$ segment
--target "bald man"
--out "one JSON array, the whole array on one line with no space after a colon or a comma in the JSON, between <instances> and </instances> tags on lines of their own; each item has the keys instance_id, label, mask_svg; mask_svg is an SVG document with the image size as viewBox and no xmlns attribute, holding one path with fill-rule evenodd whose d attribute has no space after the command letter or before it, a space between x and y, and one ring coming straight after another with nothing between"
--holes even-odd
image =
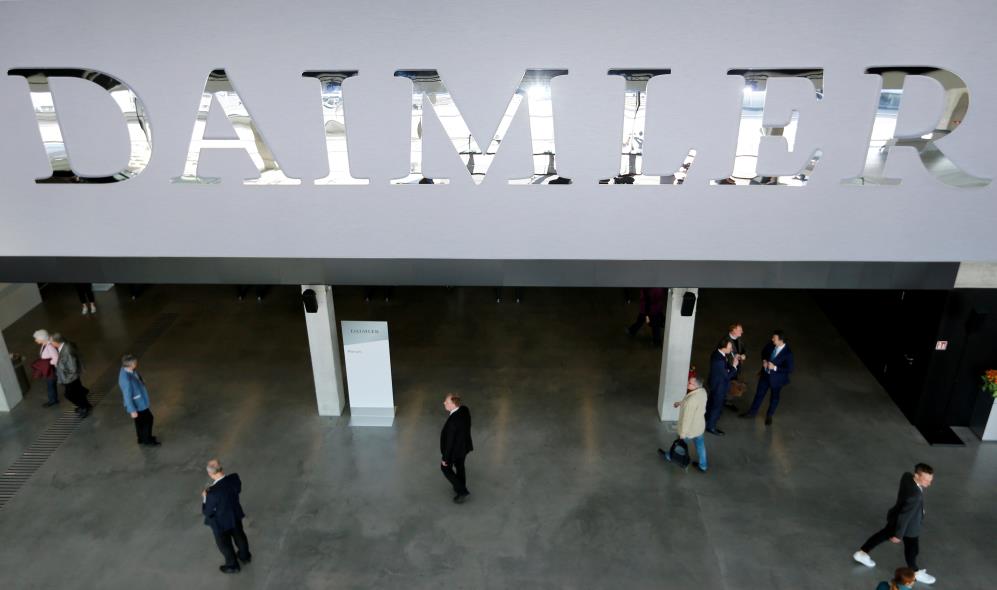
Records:
<instances>
[{"instance_id":1,"label":"bald man","mask_svg":"<svg viewBox=\"0 0 997 590\"><path fill-rule=\"evenodd\" d=\"M225 564L218 568L225 574L233 574L240 571L239 561L248 564L251 560L248 541L242 526L242 520L245 516L239 500L241 489L241 481L238 474L225 474L222 466L217 459L211 459L205 467L211 482L202 493L202 512L204 516L204 523L211 528L218 548L225 559ZM233 541L238 551L233 548Z\"/></svg>"}]
</instances>

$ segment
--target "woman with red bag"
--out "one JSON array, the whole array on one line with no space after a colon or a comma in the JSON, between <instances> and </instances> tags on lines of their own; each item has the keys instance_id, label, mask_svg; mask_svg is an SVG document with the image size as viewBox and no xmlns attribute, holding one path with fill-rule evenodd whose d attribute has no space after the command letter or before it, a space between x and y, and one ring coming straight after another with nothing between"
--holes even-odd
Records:
<instances>
[{"instance_id":1,"label":"woman with red bag","mask_svg":"<svg viewBox=\"0 0 997 590\"><path fill-rule=\"evenodd\" d=\"M32 363L33 378L46 380L48 399L42 407L50 407L58 404L57 378L55 369L58 359L58 351L51 340L50 334L46 330L42 329L34 332L33 337L35 341L40 347L40 358Z\"/></svg>"}]
</instances>

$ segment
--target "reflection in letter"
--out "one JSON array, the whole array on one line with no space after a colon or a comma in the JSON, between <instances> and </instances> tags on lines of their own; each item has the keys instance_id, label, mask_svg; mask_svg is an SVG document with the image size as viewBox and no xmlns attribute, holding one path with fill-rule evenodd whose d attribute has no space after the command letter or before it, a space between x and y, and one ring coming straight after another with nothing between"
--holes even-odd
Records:
<instances>
[{"instance_id":1,"label":"reflection in letter","mask_svg":"<svg viewBox=\"0 0 997 590\"><path fill-rule=\"evenodd\" d=\"M509 180L509 184L570 184L570 180L557 176L551 89L551 81L554 77L567 74L568 70L527 70L519 86L512 97L485 152L481 151L438 72L434 70L399 70L393 75L410 79L413 83L410 172L408 176L392 180L392 184L447 184L449 179L428 179L423 177L422 164L423 105L428 100L475 183L479 184L483 181L488 169L522 102L526 97L530 123L534 170L531 177Z\"/></svg>"},{"instance_id":2,"label":"reflection in letter","mask_svg":"<svg viewBox=\"0 0 997 590\"><path fill-rule=\"evenodd\" d=\"M369 179L354 178L350 172L348 149L345 122L343 92L342 87L344 80L357 75L358 71L305 71L301 76L317 79L320 84L323 119L329 169L328 175L315 181L315 185L369 185Z\"/></svg>"},{"instance_id":3,"label":"reflection in letter","mask_svg":"<svg viewBox=\"0 0 997 590\"><path fill-rule=\"evenodd\" d=\"M221 182L219 177L201 177L197 174L200 155L203 149L242 149L246 151L261 174L258 178L243 181L243 185L299 185L301 180L287 177L282 171L270 149L228 77L224 69L211 71L204 88L195 121L187 158L182 177L173 177L172 182L181 183L211 184ZM211 140L204 137L208 116L213 99L217 101L239 138Z\"/></svg>"},{"instance_id":4,"label":"reflection in letter","mask_svg":"<svg viewBox=\"0 0 997 590\"><path fill-rule=\"evenodd\" d=\"M768 70L738 69L728 71L728 75L743 76L744 83L741 114L733 175L729 178L713 180L710 185L726 185L751 184L802 186L807 183L822 155L821 149L815 149L800 170L793 175L783 176L758 176L757 163L762 137L772 137L784 144L787 152L793 152L798 126L799 112L794 109L787 124L776 126L767 126L763 124L767 80L771 78L800 78L809 80L813 84L817 103L823 98L823 69L790 69Z\"/></svg>"},{"instance_id":5,"label":"reflection in letter","mask_svg":"<svg viewBox=\"0 0 997 590\"><path fill-rule=\"evenodd\" d=\"M53 172L49 177L36 179L36 183L110 183L124 181L141 173L149 163L152 153L151 128L142 102L128 85L107 74L94 70L59 68L42 69L13 69L8 71L8 75L24 77L28 82L34 110L42 141ZM77 78L91 81L107 91L124 115L130 140L130 153L128 163L124 169L109 176L81 176L72 169L49 84L49 77L60 77Z\"/></svg>"},{"instance_id":6,"label":"reflection in letter","mask_svg":"<svg viewBox=\"0 0 997 590\"><path fill-rule=\"evenodd\" d=\"M624 76L625 84L622 145L620 173L616 178L600 180L600 184L682 184L695 155L695 149L690 151L680 169L670 176L644 175L643 150L645 141L647 88L649 80L656 76L670 74L670 69L655 69L633 70L615 69L608 71L608 75Z\"/></svg>"},{"instance_id":7,"label":"reflection in letter","mask_svg":"<svg viewBox=\"0 0 997 590\"><path fill-rule=\"evenodd\" d=\"M972 176L961 169L935 145L936 141L945 137L957 128L964 118L969 106L969 91L964 81L958 76L947 70L927 67L883 67L866 69L866 74L878 75L882 81L878 106L872 128L864 169L860 176L843 180L841 184L865 184L898 185L902 179L886 177L884 171L890 153L894 147L911 147L916 150L924 167L939 180L948 185L958 187L980 187L990 185L990 179ZM945 92L943 113L934 130L920 136L898 137L895 132L905 79L909 75L923 75L934 79L941 84Z\"/></svg>"}]
</instances>

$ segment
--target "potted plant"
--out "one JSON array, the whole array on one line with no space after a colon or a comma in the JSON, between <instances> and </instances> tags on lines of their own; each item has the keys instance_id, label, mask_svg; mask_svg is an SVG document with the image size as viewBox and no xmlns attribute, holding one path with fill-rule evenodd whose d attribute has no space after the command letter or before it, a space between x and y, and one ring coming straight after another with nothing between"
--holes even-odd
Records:
<instances>
[{"instance_id":1,"label":"potted plant","mask_svg":"<svg viewBox=\"0 0 997 590\"><path fill-rule=\"evenodd\" d=\"M997 370L993 369L984 372L981 377L982 385L982 390L985 395L981 395L974 411L971 426L973 431L984 441L997 441Z\"/></svg>"}]
</instances>

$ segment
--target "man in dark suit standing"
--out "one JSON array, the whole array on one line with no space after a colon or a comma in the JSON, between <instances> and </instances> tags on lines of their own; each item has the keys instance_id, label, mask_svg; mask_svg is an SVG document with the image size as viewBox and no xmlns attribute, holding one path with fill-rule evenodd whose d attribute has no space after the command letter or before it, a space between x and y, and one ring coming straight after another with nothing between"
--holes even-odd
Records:
<instances>
[{"instance_id":1,"label":"man in dark suit standing","mask_svg":"<svg viewBox=\"0 0 997 590\"><path fill-rule=\"evenodd\" d=\"M742 418L753 418L759 410L767 394L771 389L771 397L766 414L765 425L771 425L774 414L779 404L781 391L783 387L790 383L790 375L794 369L794 357L782 331L778 330L772 333L771 341L763 349L761 354L762 366L759 376L755 397L749 410L741 415Z\"/></svg>"},{"instance_id":2,"label":"man in dark suit standing","mask_svg":"<svg viewBox=\"0 0 997 590\"><path fill-rule=\"evenodd\" d=\"M723 437L725 433L716 426L722 413L731 379L736 375L740 360L736 357L728 365L728 357L732 350L732 343L729 339L725 339L717 350L713 351L710 358L710 370L708 382L708 395L706 415L706 432Z\"/></svg>"},{"instance_id":3,"label":"man in dark suit standing","mask_svg":"<svg viewBox=\"0 0 997 590\"><path fill-rule=\"evenodd\" d=\"M925 584L933 584L936 580L924 569L918 569L917 558L919 551L919 539L925 514L924 501L924 491L933 484L933 469L926 464L920 463L915 466L914 473L904 473L901 478L896 504L887 512L887 523L885 527L871 536L853 556L854 560L872 569L876 564L869 555L870 551L878 545L888 540L895 544L903 542L906 564L915 571L915 580Z\"/></svg>"},{"instance_id":4,"label":"man in dark suit standing","mask_svg":"<svg viewBox=\"0 0 997 590\"><path fill-rule=\"evenodd\" d=\"M466 484L465 456L474 449L470 433L471 425L471 417L468 408L461 405L461 397L456 394L448 394L445 398L443 404L449 415L440 435L441 469L445 476L452 485L456 495L453 499L454 503L462 504L469 494Z\"/></svg>"},{"instance_id":5,"label":"man in dark suit standing","mask_svg":"<svg viewBox=\"0 0 997 590\"><path fill-rule=\"evenodd\" d=\"M202 493L202 509L205 524L211 528L218 548L226 560L219 570L229 575L240 571L239 561L248 564L251 560L248 541L242 526L242 520L245 516L239 500L241 489L241 481L238 474L225 474L221 464L216 458L207 463L206 470L212 482ZM238 552L233 549L233 541Z\"/></svg>"}]
</instances>

